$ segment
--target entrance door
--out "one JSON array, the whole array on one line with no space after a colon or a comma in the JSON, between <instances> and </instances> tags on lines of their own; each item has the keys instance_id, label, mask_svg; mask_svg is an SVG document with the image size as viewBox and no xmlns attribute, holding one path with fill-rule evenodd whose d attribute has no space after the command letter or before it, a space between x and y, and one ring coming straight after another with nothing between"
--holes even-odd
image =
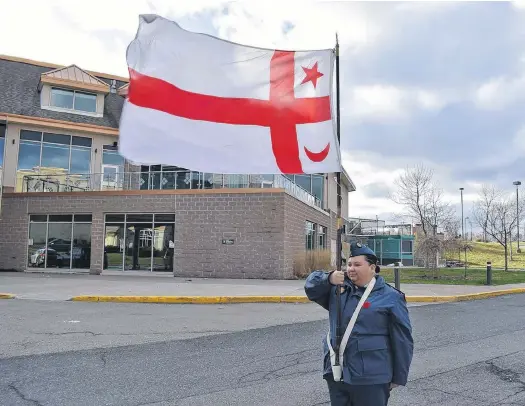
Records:
<instances>
[{"instance_id":1,"label":"entrance door","mask_svg":"<svg viewBox=\"0 0 525 406\"><path fill-rule=\"evenodd\" d=\"M121 189L119 182L119 176L120 178L119 170L119 166L115 165L103 165L103 171L101 183L102 187L102 191L103 190L111 189L109 190Z\"/></svg>"}]
</instances>

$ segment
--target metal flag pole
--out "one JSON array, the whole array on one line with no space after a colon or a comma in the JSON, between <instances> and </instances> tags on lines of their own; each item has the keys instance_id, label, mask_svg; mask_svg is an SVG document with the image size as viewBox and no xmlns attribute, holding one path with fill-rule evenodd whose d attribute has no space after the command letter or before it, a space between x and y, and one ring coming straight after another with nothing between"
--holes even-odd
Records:
<instances>
[{"instance_id":1,"label":"metal flag pole","mask_svg":"<svg viewBox=\"0 0 525 406\"><path fill-rule=\"evenodd\" d=\"M337 193L337 227L336 250L336 266L337 271L342 271L342 231L343 231L341 214L342 210L341 183L341 172L342 168L340 168L339 172L336 173ZM340 91L339 68L339 47L338 36L336 32L335 58L336 82L336 131L338 143L340 147ZM337 286L336 293L336 311L337 315L336 334L336 344L334 349L335 355L335 366L340 366L339 351L342 336L341 332L342 326L341 297L341 291L340 286Z\"/></svg>"},{"instance_id":2,"label":"metal flag pole","mask_svg":"<svg viewBox=\"0 0 525 406\"><path fill-rule=\"evenodd\" d=\"M4 146L2 158L2 163L1 167L2 171L0 181L0 220L2 219L3 209L2 205L3 201L4 177L5 179L5 161L6 157L7 141L7 131L8 119L6 118L3 137L4 141Z\"/></svg>"}]
</instances>

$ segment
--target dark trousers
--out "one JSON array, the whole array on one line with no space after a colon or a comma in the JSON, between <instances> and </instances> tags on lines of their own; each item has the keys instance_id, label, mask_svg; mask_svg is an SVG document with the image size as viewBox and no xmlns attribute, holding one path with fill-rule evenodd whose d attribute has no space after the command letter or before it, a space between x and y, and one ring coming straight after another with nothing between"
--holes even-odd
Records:
<instances>
[{"instance_id":1,"label":"dark trousers","mask_svg":"<svg viewBox=\"0 0 525 406\"><path fill-rule=\"evenodd\" d=\"M334 382L333 379L328 378L327 382L332 406L387 406L390 395L389 384L365 385L350 385L343 382Z\"/></svg>"}]
</instances>

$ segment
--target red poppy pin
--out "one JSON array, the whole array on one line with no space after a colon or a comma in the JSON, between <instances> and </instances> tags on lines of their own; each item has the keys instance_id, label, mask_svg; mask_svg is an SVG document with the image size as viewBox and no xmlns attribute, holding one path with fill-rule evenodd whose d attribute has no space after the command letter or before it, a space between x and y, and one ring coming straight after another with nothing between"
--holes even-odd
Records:
<instances>
[{"instance_id":1,"label":"red poppy pin","mask_svg":"<svg viewBox=\"0 0 525 406\"><path fill-rule=\"evenodd\" d=\"M366 301L365 303L364 301L363 308L368 309L370 306L370 302Z\"/></svg>"}]
</instances>

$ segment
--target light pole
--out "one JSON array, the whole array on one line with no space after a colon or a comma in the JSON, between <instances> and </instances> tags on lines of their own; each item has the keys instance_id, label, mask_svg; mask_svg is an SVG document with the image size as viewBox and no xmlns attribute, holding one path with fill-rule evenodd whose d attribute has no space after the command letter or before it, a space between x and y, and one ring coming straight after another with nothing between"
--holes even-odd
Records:
<instances>
[{"instance_id":1,"label":"light pole","mask_svg":"<svg viewBox=\"0 0 525 406\"><path fill-rule=\"evenodd\" d=\"M512 184L516 186L516 201L517 207L516 205L517 223L517 253L521 253L520 248L519 243L520 245L519 228L519 199L518 190L521 183L520 181L516 181Z\"/></svg>"},{"instance_id":2,"label":"light pole","mask_svg":"<svg viewBox=\"0 0 525 406\"><path fill-rule=\"evenodd\" d=\"M462 229L462 239L464 239L464 229L463 206L463 192L464 188L462 187L460 188L459 188L461 195L461 211L462 225L461 223Z\"/></svg>"},{"instance_id":3,"label":"light pole","mask_svg":"<svg viewBox=\"0 0 525 406\"><path fill-rule=\"evenodd\" d=\"M468 221L470 226L470 241L472 241L472 223L469 217L465 217L465 221L466 223L468 219ZM467 232L467 240L468 238L468 230Z\"/></svg>"},{"instance_id":4,"label":"light pole","mask_svg":"<svg viewBox=\"0 0 525 406\"><path fill-rule=\"evenodd\" d=\"M464 188L462 187L460 188L459 188L461 195L461 207L462 227L462 238L464 246L465 254L465 261L464 265L465 273L465 280L467 276L467 256L465 243L464 228L464 222L463 199L463 192Z\"/></svg>"}]
</instances>

